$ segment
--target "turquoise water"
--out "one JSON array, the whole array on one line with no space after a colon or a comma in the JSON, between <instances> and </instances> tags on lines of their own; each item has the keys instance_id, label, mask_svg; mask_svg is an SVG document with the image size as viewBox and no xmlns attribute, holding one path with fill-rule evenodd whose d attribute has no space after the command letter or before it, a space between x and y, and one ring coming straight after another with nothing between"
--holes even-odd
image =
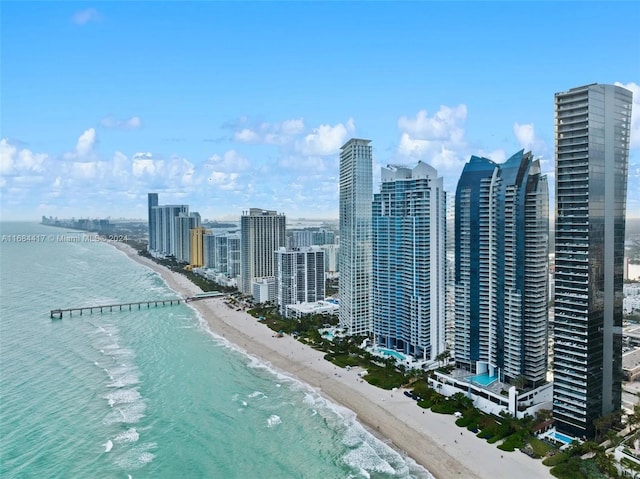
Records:
<instances>
[{"instance_id":1,"label":"turquoise water","mask_svg":"<svg viewBox=\"0 0 640 479\"><path fill-rule=\"evenodd\" d=\"M44 242L3 242L0 251L0 478L68 477L73 478L366 478L431 478L427 472L374 437L358 424L352 412L327 402L312 389L276 371L210 333L204 322L186 305L68 317L53 322L49 317L49 309L175 297L158 275L134 262L104 243L66 243L54 241L62 230L38 225L2 223L1 235L44 234Z\"/></svg>"},{"instance_id":2,"label":"turquoise water","mask_svg":"<svg viewBox=\"0 0 640 479\"><path fill-rule=\"evenodd\" d=\"M387 356L391 356L397 359L404 361L406 360L406 355L397 351L385 348L380 348L379 346L378 350L384 355Z\"/></svg>"},{"instance_id":3,"label":"turquoise water","mask_svg":"<svg viewBox=\"0 0 640 479\"><path fill-rule=\"evenodd\" d=\"M489 376L487 372L482 374L468 377L467 379L470 381L483 386L486 386L498 380L497 376Z\"/></svg>"},{"instance_id":4,"label":"turquoise water","mask_svg":"<svg viewBox=\"0 0 640 479\"><path fill-rule=\"evenodd\" d=\"M574 439L563 434L557 431L554 431L550 432L549 436L557 440L566 444L571 444L574 440Z\"/></svg>"}]
</instances>

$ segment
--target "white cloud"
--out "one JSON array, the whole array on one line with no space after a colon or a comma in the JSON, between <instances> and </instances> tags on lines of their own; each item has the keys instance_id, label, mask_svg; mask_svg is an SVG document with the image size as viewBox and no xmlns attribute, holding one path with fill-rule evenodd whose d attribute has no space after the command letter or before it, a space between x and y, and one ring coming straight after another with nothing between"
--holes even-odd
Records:
<instances>
[{"instance_id":1,"label":"white cloud","mask_svg":"<svg viewBox=\"0 0 640 479\"><path fill-rule=\"evenodd\" d=\"M514 133L521 147L526 149L531 148L534 142L535 137L534 132L534 124L520 124L516 122L513 127Z\"/></svg>"},{"instance_id":2,"label":"white cloud","mask_svg":"<svg viewBox=\"0 0 640 479\"><path fill-rule=\"evenodd\" d=\"M464 131L461 125L465 122L467 115L467 110L466 105L462 104L455 107L450 107L442 105L438 111L434 116L429 117L426 110L421 110L417 113L416 118L400 117L398 121L398 128L403 131L409 134L412 138L421 140L434 141L458 140L462 138Z\"/></svg>"},{"instance_id":3,"label":"white cloud","mask_svg":"<svg viewBox=\"0 0 640 479\"><path fill-rule=\"evenodd\" d=\"M423 160L438 169L454 169L464 164L468 149L465 139L464 123L467 117L467 110L466 105L462 104L455 107L451 107L443 105L433 116L429 117L426 110L420 110L415 117L409 117L403 116L398 119L398 127L401 131L401 135L397 150L398 155L403 159L411 159L412 161ZM439 174L445 174L447 171L439 171Z\"/></svg>"},{"instance_id":4,"label":"white cloud","mask_svg":"<svg viewBox=\"0 0 640 479\"><path fill-rule=\"evenodd\" d=\"M132 130L140 128L142 123L140 117L136 116L127 119L121 120L116 119L111 116L107 116L101 120L101 126L108 129Z\"/></svg>"},{"instance_id":5,"label":"white cloud","mask_svg":"<svg viewBox=\"0 0 640 479\"><path fill-rule=\"evenodd\" d=\"M321 125L306 136L297 146L297 150L305 155L318 155L322 156L338 154L341 146L346 142L348 135L352 135L355 130L355 124L351 117L345 124L339 123L335 126L327 125Z\"/></svg>"},{"instance_id":6,"label":"white cloud","mask_svg":"<svg viewBox=\"0 0 640 479\"><path fill-rule=\"evenodd\" d=\"M9 143L7 139L0 139L0 175L17 175L28 172L37 173L42 173L45 168L45 163L49 155L42 153L34 153L28 149L19 149L15 146Z\"/></svg>"},{"instance_id":7,"label":"white cloud","mask_svg":"<svg viewBox=\"0 0 640 479\"><path fill-rule=\"evenodd\" d=\"M280 128L283 134L288 135L294 135L302 133L304 130L304 122L302 118L298 119L286 120L280 124Z\"/></svg>"},{"instance_id":8,"label":"white cloud","mask_svg":"<svg viewBox=\"0 0 640 479\"><path fill-rule=\"evenodd\" d=\"M90 128L83 133L79 138L76 147L76 151L81 158L85 156L92 151L96 139L95 130L94 128Z\"/></svg>"},{"instance_id":9,"label":"white cloud","mask_svg":"<svg viewBox=\"0 0 640 479\"><path fill-rule=\"evenodd\" d=\"M237 126L243 126L234 132L233 140L243 143L278 145L283 145L292 141L294 137L304 131L304 122L302 118L286 120L276 123L262 122L251 127L245 126L248 120L245 116L238 121Z\"/></svg>"},{"instance_id":10,"label":"white cloud","mask_svg":"<svg viewBox=\"0 0 640 479\"><path fill-rule=\"evenodd\" d=\"M213 172L209 175L208 182L218 188L224 190L234 190L238 187L237 183L238 175L237 173Z\"/></svg>"},{"instance_id":11,"label":"white cloud","mask_svg":"<svg viewBox=\"0 0 640 479\"><path fill-rule=\"evenodd\" d=\"M93 154L93 148L96 142L96 133L94 128L89 128L82 133L78 139L74 152L68 152L63 155L63 158L67 160L74 160L78 159L82 160L87 159Z\"/></svg>"},{"instance_id":12,"label":"white cloud","mask_svg":"<svg viewBox=\"0 0 640 479\"><path fill-rule=\"evenodd\" d=\"M71 19L72 22L78 25L84 25L92 21L98 21L102 18L100 14L95 8L90 8L83 10L79 11L74 14Z\"/></svg>"},{"instance_id":13,"label":"white cloud","mask_svg":"<svg viewBox=\"0 0 640 479\"><path fill-rule=\"evenodd\" d=\"M147 175L152 176L156 174L162 168L163 164L162 160L158 160L139 158L133 158L132 171L133 176L140 177Z\"/></svg>"},{"instance_id":14,"label":"white cloud","mask_svg":"<svg viewBox=\"0 0 640 479\"><path fill-rule=\"evenodd\" d=\"M12 172L14 167L14 156L18 148L8 143L7 139L2 139L0 142L0 175L4 175L8 174Z\"/></svg>"},{"instance_id":15,"label":"white cloud","mask_svg":"<svg viewBox=\"0 0 640 479\"><path fill-rule=\"evenodd\" d=\"M255 132L248 128L244 128L234 134L234 140L245 143L256 143L260 141L260 136Z\"/></svg>"},{"instance_id":16,"label":"white cloud","mask_svg":"<svg viewBox=\"0 0 640 479\"><path fill-rule=\"evenodd\" d=\"M544 141L536 136L534 124L522 124L515 122L513 127L513 131L520 146L522 148L526 150L530 150L534 156L546 155L549 151L548 147Z\"/></svg>"},{"instance_id":17,"label":"white cloud","mask_svg":"<svg viewBox=\"0 0 640 479\"><path fill-rule=\"evenodd\" d=\"M633 93L632 108L630 142L630 148L640 148L640 85L634 82L623 84L616 81L615 85L623 87L629 90Z\"/></svg>"},{"instance_id":18,"label":"white cloud","mask_svg":"<svg viewBox=\"0 0 640 479\"><path fill-rule=\"evenodd\" d=\"M247 169L251 166L249 160L240 154L235 150L230 150L221 155L215 154L211 156L205 164L205 168L210 168L216 171L230 172L237 171L242 171Z\"/></svg>"},{"instance_id":19,"label":"white cloud","mask_svg":"<svg viewBox=\"0 0 640 479\"><path fill-rule=\"evenodd\" d=\"M71 166L71 174L74 179L89 180L94 179L99 176L101 166L100 162L74 162Z\"/></svg>"}]
</instances>

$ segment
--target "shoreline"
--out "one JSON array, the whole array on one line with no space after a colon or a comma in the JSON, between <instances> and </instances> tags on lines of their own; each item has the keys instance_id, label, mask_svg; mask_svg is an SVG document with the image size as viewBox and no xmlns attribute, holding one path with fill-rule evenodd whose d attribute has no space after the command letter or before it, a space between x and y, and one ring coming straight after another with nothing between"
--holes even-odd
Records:
<instances>
[{"instance_id":1,"label":"shoreline","mask_svg":"<svg viewBox=\"0 0 640 479\"><path fill-rule=\"evenodd\" d=\"M188 304L201 314L211 331L264 362L310 386L330 401L351 410L362 425L379 439L425 468L437 479L457 478L490 479L497 477L553 477L541 460L531 458L519 452L505 452L479 438L465 428L456 427L454 416L437 414L419 407L400 390L394 391L383 390L369 384L357 375L359 368L348 370L337 367L324 359L324 354L286 335L282 338L274 337L273 331L245 312L228 307L223 299L208 299ZM124 243L110 243L118 250L134 261L158 273L172 290L183 296L191 296L202 291L186 277L138 254L136 250Z\"/></svg>"}]
</instances>

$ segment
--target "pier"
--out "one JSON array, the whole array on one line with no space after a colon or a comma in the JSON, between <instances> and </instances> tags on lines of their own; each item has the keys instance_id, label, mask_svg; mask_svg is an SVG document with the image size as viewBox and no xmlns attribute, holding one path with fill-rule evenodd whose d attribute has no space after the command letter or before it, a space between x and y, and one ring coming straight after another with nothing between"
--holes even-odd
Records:
<instances>
[{"instance_id":1,"label":"pier","mask_svg":"<svg viewBox=\"0 0 640 479\"><path fill-rule=\"evenodd\" d=\"M50 311L50 319L61 319L65 313L69 313L71 317L75 311L81 315L85 312L93 313L94 311L102 313L106 311L110 312L126 310L131 311L137 307L138 310L142 309L145 305L148 309L152 306L156 307L161 306L178 304L187 302L190 298L185 299L179 298L162 299L136 302L123 303L103 305L60 309L54 309Z\"/></svg>"},{"instance_id":2,"label":"pier","mask_svg":"<svg viewBox=\"0 0 640 479\"><path fill-rule=\"evenodd\" d=\"M85 312L89 312L91 314L95 311L100 313L126 310L131 311L137 308L139 310L145 306L148 308L168 305L171 306L175 304L185 303L207 299L224 297L228 294L217 292L207 292L203 293L199 293L194 296L185 298L173 298L134 302L92 306L81 307L50 310L50 319L61 319L65 313L69 313L71 317L75 311L81 315Z\"/></svg>"}]
</instances>

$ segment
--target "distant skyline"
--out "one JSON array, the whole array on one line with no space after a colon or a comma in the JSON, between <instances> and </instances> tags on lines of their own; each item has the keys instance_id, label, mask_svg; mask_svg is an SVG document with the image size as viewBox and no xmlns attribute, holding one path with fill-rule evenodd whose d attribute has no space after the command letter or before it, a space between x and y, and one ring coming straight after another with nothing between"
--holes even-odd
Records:
<instances>
[{"instance_id":1,"label":"distant skyline","mask_svg":"<svg viewBox=\"0 0 640 479\"><path fill-rule=\"evenodd\" d=\"M554 93L590 83L620 84L634 93L626 216L640 218L640 29L640 3L636 2L199 2L2 2L0 21L0 214L3 220L37 220L42 216L147 218L147 192L158 192L160 204L187 204L205 219L236 220L251 207L277 210L290 218L338 218L339 148L351 137L372 140L374 167L374 193L379 191L380 167L390 164L415 165L419 159L433 166L444 179L444 187L453 197L462 168L472 155L485 156L500 163L522 148L533 151L554 192Z\"/></svg>"}]
</instances>

